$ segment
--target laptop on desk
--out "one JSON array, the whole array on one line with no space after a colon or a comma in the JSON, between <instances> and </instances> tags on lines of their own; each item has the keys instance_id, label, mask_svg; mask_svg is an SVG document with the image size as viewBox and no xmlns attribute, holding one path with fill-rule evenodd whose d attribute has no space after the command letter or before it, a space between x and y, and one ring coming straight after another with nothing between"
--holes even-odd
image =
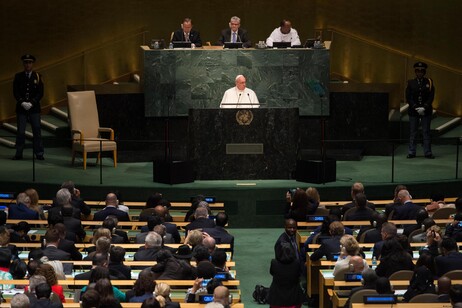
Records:
<instances>
[{"instance_id":1,"label":"laptop on desk","mask_svg":"<svg viewBox=\"0 0 462 308\"><path fill-rule=\"evenodd\" d=\"M243 43L241 42L224 42L224 48L227 49L234 49L243 48Z\"/></svg>"},{"instance_id":2,"label":"laptop on desk","mask_svg":"<svg viewBox=\"0 0 462 308\"><path fill-rule=\"evenodd\" d=\"M273 42L273 48L290 48L291 46L291 42Z\"/></svg>"},{"instance_id":3,"label":"laptop on desk","mask_svg":"<svg viewBox=\"0 0 462 308\"><path fill-rule=\"evenodd\" d=\"M172 44L174 49L177 48L191 48L191 42L183 41L172 41Z\"/></svg>"}]
</instances>

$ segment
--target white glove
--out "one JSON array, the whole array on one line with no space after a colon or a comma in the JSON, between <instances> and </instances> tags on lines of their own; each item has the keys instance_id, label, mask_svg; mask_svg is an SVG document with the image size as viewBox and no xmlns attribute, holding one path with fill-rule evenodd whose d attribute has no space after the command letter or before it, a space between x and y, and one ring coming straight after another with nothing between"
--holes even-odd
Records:
<instances>
[{"instance_id":1,"label":"white glove","mask_svg":"<svg viewBox=\"0 0 462 308\"><path fill-rule=\"evenodd\" d=\"M28 102L24 102L20 105L27 111L32 107L32 103Z\"/></svg>"},{"instance_id":2,"label":"white glove","mask_svg":"<svg viewBox=\"0 0 462 308\"><path fill-rule=\"evenodd\" d=\"M419 107L415 109L419 115L423 116L425 113L425 108L423 107Z\"/></svg>"}]
</instances>

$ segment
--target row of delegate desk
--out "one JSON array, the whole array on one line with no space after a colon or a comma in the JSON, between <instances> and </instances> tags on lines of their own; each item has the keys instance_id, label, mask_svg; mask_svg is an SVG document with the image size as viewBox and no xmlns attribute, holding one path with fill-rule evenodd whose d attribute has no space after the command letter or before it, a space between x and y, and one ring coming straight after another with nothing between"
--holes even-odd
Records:
<instances>
[{"instance_id":1,"label":"row of delegate desk","mask_svg":"<svg viewBox=\"0 0 462 308\"><path fill-rule=\"evenodd\" d=\"M323 259L316 261L311 261L310 256L311 252L307 252L306 258L307 278L307 295L311 297L316 294L319 294L319 307L326 307L327 302L327 289L334 287L334 278L332 274L333 270L332 269L335 265L335 261L330 261ZM343 224L347 226L370 226L370 221L342 221ZM298 222L299 228L313 228L319 226L320 222ZM390 222L401 225L415 224L415 220L391 220ZM339 298L334 295L333 300L334 307L341 306L342 303L346 302L346 299ZM453 221L453 219L439 219L435 221L438 225L445 225ZM372 265L372 252L366 252L366 259L369 265ZM364 248L372 248L375 243L360 243L360 246ZM301 243L306 242L307 235L301 235L298 232L298 238ZM411 247L416 248L425 246L427 243L411 243ZM308 249L313 251L319 247L319 244L309 244ZM346 285L342 285L342 287L350 287L359 286L352 283L347 283ZM396 286L406 286L410 283L407 280L405 284L399 283ZM418 258L418 252L414 252L414 258ZM457 244L462 247L462 242ZM391 284L395 286L395 282ZM367 307L371 307L369 304Z\"/></svg>"}]
</instances>

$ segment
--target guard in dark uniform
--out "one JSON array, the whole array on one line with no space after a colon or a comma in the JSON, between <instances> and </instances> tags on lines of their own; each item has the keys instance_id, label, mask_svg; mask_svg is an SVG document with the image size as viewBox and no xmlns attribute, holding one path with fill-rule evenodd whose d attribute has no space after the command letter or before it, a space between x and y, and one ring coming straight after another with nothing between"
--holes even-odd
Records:
<instances>
[{"instance_id":1,"label":"guard in dark uniform","mask_svg":"<svg viewBox=\"0 0 462 308\"><path fill-rule=\"evenodd\" d=\"M413 65L415 70L416 78L408 81L406 92L406 100L409 105L408 111L410 128L410 140L407 158L411 159L416 157L416 137L418 129L420 123L422 127L423 145L425 158L434 159L435 157L432 153L431 147L430 130L430 126L433 112L432 103L434 99L435 89L432 79L423 77L426 75L427 64L422 62L418 62Z\"/></svg>"},{"instance_id":2,"label":"guard in dark uniform","mask_svg":"<svg viewBox=\"0 0 462 308\"><path fill-rule=\"evenodd\" d=\"M25 141L25 132L28 119L32 127L33 137L33 148L34 154L38 160L44 160L44 150L41 139L40 114L41 110L40 101L42 99L44 91L44 86L42 76L33 70L32 68L37 58L29 54L27 54L21 57L24 67L24 71L16 74L13 83L13 90L16 101L17 129L16 146L16 153L12 160L19 160L23 158L23 152Z\"/></svg>"}]
</instances>

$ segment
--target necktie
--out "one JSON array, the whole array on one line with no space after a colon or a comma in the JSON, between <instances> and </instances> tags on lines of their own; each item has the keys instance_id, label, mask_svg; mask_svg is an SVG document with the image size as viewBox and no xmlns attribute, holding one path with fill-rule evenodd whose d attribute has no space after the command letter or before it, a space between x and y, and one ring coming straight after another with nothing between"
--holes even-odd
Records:
<instances>
[{"instance_id":1,"label":"necktie","mask_svg":"<svg viewBox=\"0 0 462 308\"><path fill-rule=\"evenodd\" d=\"M236 43L236 32L233 32L232 35L232 42L235 43Z\"/></svg>"},{"instance_id":2,"label":"necktie","mask_svg":"<svg viewBox=\"0 0 462 308\"><path fill-rule=\"evenodd\" d=\"M185 41L188 42L190 41L189 34L190 33L185 33Z\"/></svg>"}]
</instances>

